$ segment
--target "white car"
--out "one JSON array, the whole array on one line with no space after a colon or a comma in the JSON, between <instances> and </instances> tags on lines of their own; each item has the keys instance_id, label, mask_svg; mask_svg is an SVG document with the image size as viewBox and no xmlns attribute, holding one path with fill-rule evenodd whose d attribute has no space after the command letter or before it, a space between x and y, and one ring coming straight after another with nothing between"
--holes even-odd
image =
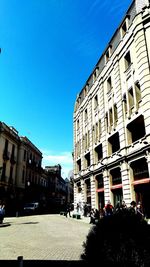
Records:
<instances>
[{"instance_id":1,"label":"white car","mask_svg":"<svg viewBox=\"0 0 150 267\"><path fill-rule=\"evenodd\" d=\"M28 214L34 214L38 212L39 208L39 203L37 202L33 202L29 203L26 203L24 206L24 212Z\"/></svg>"}]
</instances>

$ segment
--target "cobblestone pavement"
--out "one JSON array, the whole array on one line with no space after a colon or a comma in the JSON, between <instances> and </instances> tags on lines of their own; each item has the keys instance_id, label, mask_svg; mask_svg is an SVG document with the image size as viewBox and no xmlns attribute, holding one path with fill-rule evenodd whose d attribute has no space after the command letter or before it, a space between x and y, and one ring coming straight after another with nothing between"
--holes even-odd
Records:
<instances>
[{"instance_id":1,"label":"cobblestone pavement","mask_svg":"<svg viewBox=\"0 0 150 267\"><path fill-rule=\"evenodd\" d=\"M88 218L84 220L79 220L71 218L67 218L62 215L38 215L36 216L29 216L21 217L5 218L4 221L10 223L10 226L0 228L0 260L5 259L14 260L12 259L17 259L18 256L22 256L26 260L67 260L79 260L83 249L82 245L85 240L91 226L88 222Z\"/></svg>"}]
</instances>

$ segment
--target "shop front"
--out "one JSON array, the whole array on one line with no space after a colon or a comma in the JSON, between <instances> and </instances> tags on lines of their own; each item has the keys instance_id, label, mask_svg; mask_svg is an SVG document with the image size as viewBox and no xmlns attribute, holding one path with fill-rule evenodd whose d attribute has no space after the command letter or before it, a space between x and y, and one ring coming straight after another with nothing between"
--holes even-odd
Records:
<instances>
[{"instance_id":1,"label":"shop front","mask_svg":"<svg viewBox=\"0 0 150 267\"><path fill-rule=\"evenodd\" d=\"M145 157L142 158L137 160L131 163L131 166L133 174L133 180L132 184L134 188L136 203L141 202L144 215L148 218L150 218L150 180L148 168L148 165Z\"/></svg>"}]
</instances>

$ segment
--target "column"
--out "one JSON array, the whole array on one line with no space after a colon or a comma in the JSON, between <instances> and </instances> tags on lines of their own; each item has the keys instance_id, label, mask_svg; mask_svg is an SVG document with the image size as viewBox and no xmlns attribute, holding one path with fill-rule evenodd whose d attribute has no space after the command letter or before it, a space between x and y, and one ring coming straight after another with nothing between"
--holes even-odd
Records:
<instances>
[{"instance_id":1,"label":"column","mask_svg":"<svg viewBox=\"0 0 150 267\"><path fill-rule=\"evenodd\" d=\"M148 151L147 154L147 162L148 166L149 176L150 178L150 153Z\"/></svg>"},{"instance_id":2,"label":"column","mask_svg":"<svg viewBox=\"0 0 150 267\"><path fill-rule=\"evenodd\" d=\"M95 177L93 174L90 178L91 188L91 208L96 208L96 184Z\"/></svg>"},{"instance_id":3,"label":"column","mask_svg":"<svg viewBox=\"0 0 150 267\"><path fill-rule=\"evenodd\" d=\"M130 206L131 201L134 200L135 200L135 196L134 187L132 184L133 178L132 171L131 173L130 168L127 162L123 161L125 162L121 163L121 167L122 183L123 195L123 199L127 205L128 206Z\"/></svg>"},{"instance_id":4,"label":"column","mask_svg":"<svg viewBox=\"0 0 150 267\"><path fill-rule=\"evenodd\" d=\"M110 183L110 179L108 170L105 169L103 173L104 187L104 198L105 204L110 200L112 203L112 194L110 188L111 184Z\"/></svg>"}]
</instances>

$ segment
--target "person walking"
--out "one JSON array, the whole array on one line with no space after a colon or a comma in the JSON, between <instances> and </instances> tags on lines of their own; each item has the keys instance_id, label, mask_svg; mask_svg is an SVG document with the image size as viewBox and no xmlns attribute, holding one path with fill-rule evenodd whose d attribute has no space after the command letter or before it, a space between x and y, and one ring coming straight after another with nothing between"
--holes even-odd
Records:
<instances>
[{"instance_id":1,"label":"person walking","mask_svg":"<svg viewBox=\"0 0 150 267\"><path fill-rule=\"evenodd\" d=\"M144 218L144 215L142 207L141 202L139 201L136 207L136 212L139 217Z\"/></svg>"},{"instance_id":2,"label":"person walking","mask_svg":"<svg viewBox=\"0 0 150 267\"><path fill-rule=\"evenodd\" d=\"M90 214L90 222L88 223L93 224L95 223L95 213L94 209L91 209Z\"/></svg>"},{"instance_id":3,"label":"person walking","mask_svg":"<svg viewBox=\"0 0 150 267\"><path fill-rule=\"evenodd\" d=\"M129 210L131 214L136 214L136 202L135 201L131 201L130 205Z\"/></svg>"},{"instance_id":4,"label":"person walking","mask_svg":"<svg viewBox=\"0 0 150 267\"><path fill-rule=\"evenodd\" d=\"M95 222L93 223L97 224L99 222L100 218L100 213L98 209L95 209L95 215L94 213Z\"/></svg>"},{"instance_id":5,"label":"person walking","mask_svg":"<svg viewBox=\"0 0 150 267\"><path fill-rule=\"evenodd\" d=\"M114 207L113 206L109 200L103 209L104 213L104 216L109 216L113 214Z\"/></svg>"},{"instance_id":6,"label":"person walking","mask_svg":"<svg viewBox=\"0 0 150 267\"><path fill-rule=\"evenodd\" d=\"M0 224L2 224L4 219L5 213L5 205L0 204Z\"/></svg>"}]
</instances>

